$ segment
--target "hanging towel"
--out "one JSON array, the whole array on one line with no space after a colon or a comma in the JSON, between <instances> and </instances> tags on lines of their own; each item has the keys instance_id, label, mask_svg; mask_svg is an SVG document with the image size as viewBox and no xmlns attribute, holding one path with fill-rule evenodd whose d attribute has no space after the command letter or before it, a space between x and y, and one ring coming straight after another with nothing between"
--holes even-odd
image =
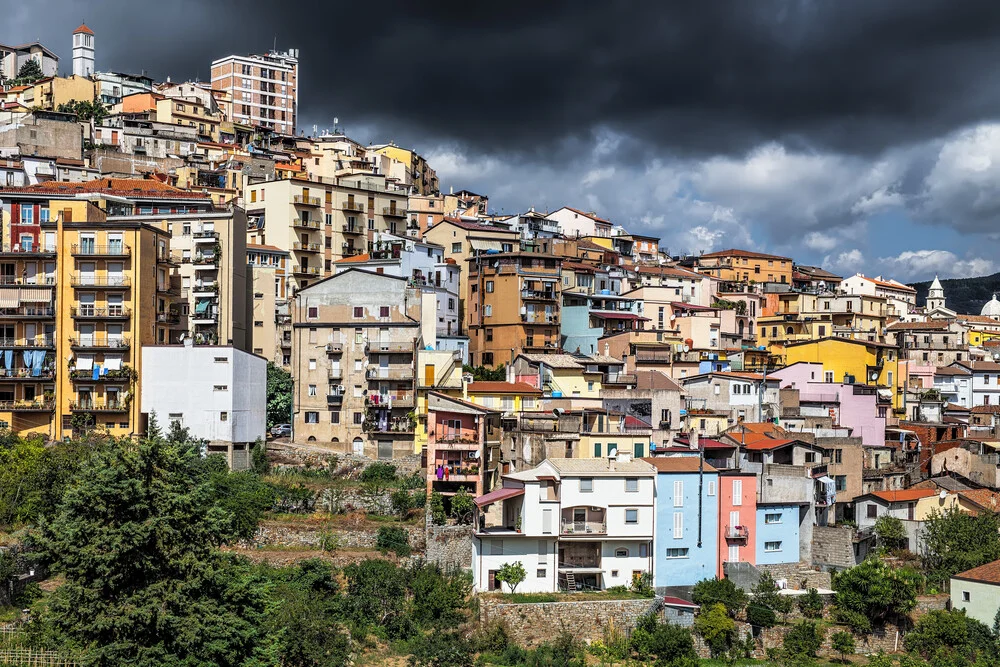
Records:
<instances>
[{"instance_id":1,"label":"hanging towel","mask_svg":"<svg viewBox=\"0 0 1000 667\"><path fill-rule=\"evenodd\" d=\"M4 350L4 364L6 369L8 370L12 369L13 365L13 350Z\"/></svg>"},{"instance_id":2,"label":"hanging towel","mask_svg":"<svg viewBox=\"0 0 1000 667\"><path fill-rule=\"evenodd\" d=\"M41 376L46 354L45 350L35 350L32 365L32 376L37 377Z\"/></svg>"},{"instance_id":3,"label":"hanging towel","mask_svg":"<svg viewBox=\"0 0 1000 667\"><path fill-rule=\"evenodd\" d=\"M31 350L25 350L22 352L23 366L28 369L32 368L34 355L35 351Z\"/></svg>"},{"instance_id":4,"label":"hanging towel","mask_svg":"<svg viewBox=\"0 0 1000 667\"><path fill-rule=\"evenodd\" d=\"M100 376L100 369L101 369L100 365L96 364L95 364L92 370L92 380L98 380Z\"/></svg>"}]
</instances>

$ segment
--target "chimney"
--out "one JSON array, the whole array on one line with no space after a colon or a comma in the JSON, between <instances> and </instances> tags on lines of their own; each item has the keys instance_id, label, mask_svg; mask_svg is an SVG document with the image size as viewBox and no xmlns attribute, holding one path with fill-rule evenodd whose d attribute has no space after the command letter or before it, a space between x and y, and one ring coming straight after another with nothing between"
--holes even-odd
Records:
<instances>
[{"instance_id":1,"label":"chimney","mask_svg":"<svg viewBox=\"0 0 1000 667\"><path fill-rule=\"evenodd\" d=\"M691 449L697 451L699 450L699 434L697 430L691 430L689 438L689 444Z\"/></svg>"}]
</instances>

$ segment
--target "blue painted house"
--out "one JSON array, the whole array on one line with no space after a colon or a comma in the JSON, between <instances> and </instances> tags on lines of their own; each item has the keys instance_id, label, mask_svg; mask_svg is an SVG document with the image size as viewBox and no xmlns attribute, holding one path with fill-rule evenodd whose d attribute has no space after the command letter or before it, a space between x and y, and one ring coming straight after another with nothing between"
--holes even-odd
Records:
<instances>
[{"instance_id":1,"label":"blue painted house","mask_svg":"<svg viewBox=\"0 0 1000 667\"><path fill-rule=\"evenodd\" d=\"M719 476L717 470L705 462L699 471L700 456L668 456L644 459L657 468L655 507L653 578L655 587L660 590L666 587L693 585L703 579L715 577L718 565Z\"/></svg>"},{"instance_id":2,"label":"blue painted house","mask_svg":"<svg viewBox=\"0 0 1000 667\"><path fill-rule=\"evenodd\" d=\"M755 556L757 565L796 563L800 561L800 507L796 504L758 504L756 522Z\"/></svg>"}]
</instances>

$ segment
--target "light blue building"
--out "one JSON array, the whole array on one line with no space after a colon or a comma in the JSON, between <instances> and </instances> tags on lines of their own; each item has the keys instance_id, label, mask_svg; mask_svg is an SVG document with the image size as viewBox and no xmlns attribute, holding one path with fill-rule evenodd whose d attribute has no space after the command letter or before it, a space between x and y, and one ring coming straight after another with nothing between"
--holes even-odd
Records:
<instances>
[{"instance_id":1,"label":"light blue building","mask_svg":"<svg viewBox=\"0 0 1000 667\"><path fill-rule=\"evenodd\" d=\"M645 459L657 468L654 539L654 586L659 590L669 587L690 586L706 578L715 578L718 568L719 546L719 475L715 468L705 463L699 472L699 457L685 456L669 456Z\"/></svg>"},{"instance_id":2,"label":"light blue building","mask_svg":"<svg viewBox=\"0 0 1000 667\"><path fill-rule=\"evenodd\" d=\"M560 311L560 332L562 339L562 349L571 353L579 352L583 354L601 354L599 338L641 328L640 322L646 320L637 313L637 302L633 299L612 294L610 290L605 289L595 294L587 294L568 291L563 291L563 301Z\"/></svg>"},{"instance_id":3,"label":"light blue building","mask_svg":"<svg viewBox=\"0 0 1000 667\"><path fill-rule=\"evenodd\" d=\"M796 563L800 561L800 507L795 504L758 504L756 518L755 556L757 565Z\"/></svg>"}]
</instances>

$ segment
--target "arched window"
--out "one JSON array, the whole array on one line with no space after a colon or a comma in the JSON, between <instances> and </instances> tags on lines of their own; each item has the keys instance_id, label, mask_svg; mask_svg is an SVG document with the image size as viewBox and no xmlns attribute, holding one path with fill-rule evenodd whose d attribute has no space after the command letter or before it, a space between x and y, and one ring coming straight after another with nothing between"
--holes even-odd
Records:
<instances>
[{"instance_id":1,"label":"arched window","mask_svg":"<svg viewBox=\"0 0 1000 667\"><path fill-rule=\"evenodd\" d=\"M786 335L793 335L794 332L793 327L790 326L786 328Z\"/></svg>"},{"instance_id":2,"label":"arched window","mask_svg":"<svg viewBox=\"0 0 1000 667\"><path fill-rule=\"evenodd\" d=\"M629 556L629 552L627 548L618 548L615 552L615 556L620 558L624 558Z\"/></svg>"}]
</instances>

